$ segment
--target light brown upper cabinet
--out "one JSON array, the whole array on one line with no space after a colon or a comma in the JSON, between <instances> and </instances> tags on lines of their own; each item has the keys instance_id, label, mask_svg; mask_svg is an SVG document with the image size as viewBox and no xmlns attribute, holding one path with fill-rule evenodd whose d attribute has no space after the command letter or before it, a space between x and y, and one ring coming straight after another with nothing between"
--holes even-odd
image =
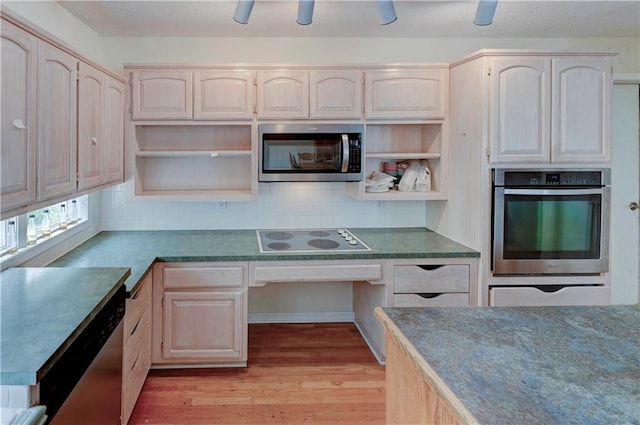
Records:
<instances>
[{"instance_id":1,"label":"light brown upper cabinet","mask_svg":"<svg viewBox=\"0 0 640 425\"><path fill-rule=\"evenodd\" d=\"M611 113L612 71L610 58L554 58L552 62L552 91L551 98L552 106L551 135L552 141L551 162L606 162L610 161Z\"/></svg>"},{"instance_id":2,"label":"light brown upper cabinet","mask_svg":"<svg viewBox=\"0 0 640 425\"><path fill-rule=\"evenodd\" d=\"M254 71L216 70L195 70L185 68L176 70L156 69L133 69L132 74L132 120L252 120L254 111Z\"/></svg>"},{"instance_id":3,"label":"light brown upper cabinet","mask_svg":"<svg viewBox=\"0 0 640 425\"><path fill-rule=\"evenodd\" d=\"M370 119L442 119L446 116L446 108L448 92L448 69L430 69L378 70L366 72L365 87L366 99L365 118Z\"/></svg>"},{"instance_id":4,"label":"light brown upper cabinet","mask_svg":"<svg viewBox=\"0 0 640 425\"><path fill-rule=\"evenodd\" d=\"M513 162L535 163L606 162L610 161L610 101L612 82L610 57L582 57L506 56L491 58L487 74L490 80L489 108L490 112L490 162L496 163Z\"/></svg>"},{"instance_id":5,"label":"light brown upper cabinet","mask_svg":"<svg viewBox=\"0 0 640 425\"><path fill-rule=\"evenodd\" d=\"M170 120L191 119L193 115L193 73L189 70L141 70L132 72L132 120L157 119Z\"/></svg>"},{"instance_id":6,"label":"light brown upper cabinet","mask_svg":"<svg viewBox=\"0 0 640 425\"><path fill-rule=\"evenodd\" d=\"M249 120L253 118L254 106L254 73L250 71L194 71L194 119L199 120L244 119Z\"/></svg>"},{"instance_id":7,"label":"light brown upper cabinet","mask_svg":"<svg viewBox=\"0 0 640 425\"><path fill-rule=\"evenodd\" d=\"M325 119L358 119L362 117L363 107L363 72L359 70L321 70L310 72L310 118Z\"/></svg>"},{"instance_id":8,"label":"light brown upper cabinet","mask_svg":"<svg viewBox=\"0 0 640 425\"><path fill-rule=\"evenodd\" d=\"M283 71L259 71L257 75L257 115L258 119L278 119L282 118L297 119L302 119L309 118L309 71L285 70Z\"/></svg>"},{"instance_id":9,"label":"light brown upper cabinet","mask_svg":"<svg viewBox=\"0 0 640 425\"><path fill-rule=\"evenodd\" d=\"M79 65L79 93L78 124L78 190L99 185L102 179L102 146L106 143L103 139L104 101L105 94L104 79L102 72L82 62Z\"/></svg>"},{"instance_id":10,"label":"light brown upper cabinet","mask_svg":"<svg viewBox=\"0 0 640 425\"><path fill-rule=\"evenodd\" d=\"M100 70L81 62L79 67L78 148L78 189L82 190L118 181L123 181L124 121L124 111L125 91L124 84L105 74Z\"/></svg>"},{"instance_id":11,"label":"light brown upper cabinet","mask_svg":"<svg viewBox=\"0 0 640 425\"><path fill-rule=\"evenodd\" d=\"M3 218L58 201L65 201L71 194L123 180L124 172L125 85L124 80L83 58L56 40L13 18L3 15L1 28L2 82L1 196L2 214Z\"/></svg>"},{"instance_id":12,"label":"light brown upper cabinet","mask_svg":"<svg viewBox=\"0 0 640 425\"><path fill-rule=\"evenodd\" d=\"M125 129L125 105L126 93L125 84L108 75L105 75L105 93L104 124L104 154L105 172L103 176L103 183L124 182L124 151Z\"/></svg>"},{"instance_id":13,"label":"light brown upper cabinet","mask_svg":"<svg viewBox=\"0 0 640 425\"><path fill-rule=\"evenodd\" d=\"M38 46L38 154L38 200L53 198L57 196L72 193L77 189L76 171L77 135L77 76L78 60L72 56L40 40Z\"/></svg>"},{"instance_id":14,"label":"light brown upper cabinet","mask_svg":"<svg viewBox=\"0 0 640 425\"><path fill-rule=\"evenodd\" d=\"M36 149L37 61L37 39L21 29L3 20L2 24L1 53L1 121L1 196L2 212L28 204L36 200Z\"/></svg>"}]
</instances>

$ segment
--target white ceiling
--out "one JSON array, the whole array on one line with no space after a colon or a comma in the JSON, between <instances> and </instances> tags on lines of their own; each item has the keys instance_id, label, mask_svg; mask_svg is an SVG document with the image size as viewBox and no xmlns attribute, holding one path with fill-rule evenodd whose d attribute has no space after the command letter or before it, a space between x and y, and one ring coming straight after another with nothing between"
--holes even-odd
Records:
<instances>
[{"instance_id":1,"label":"white ceiling","mask_svg":"<svg viewBox=\"0 0 640 425\"><path fill-rule=\"evenodd\" d=\"M256 0L248 25L237 24L232 18L236 4L236 0L164 1L149 0L105 1L101 0L77 1L57 0L62 6L103 36L174 36L235 37L404 37L412 38L467 37L504 37L511 38L530 37L577 38L586 37L640 37L640 0L584 0L578 1L550 0L499 0L492 26L479 27L472 24L478 0L394 0L397 21L389 25L380 25L375 0L316 0L312 25L304 26L296 24L297 0Z\"/></svg>"}]
</instances>

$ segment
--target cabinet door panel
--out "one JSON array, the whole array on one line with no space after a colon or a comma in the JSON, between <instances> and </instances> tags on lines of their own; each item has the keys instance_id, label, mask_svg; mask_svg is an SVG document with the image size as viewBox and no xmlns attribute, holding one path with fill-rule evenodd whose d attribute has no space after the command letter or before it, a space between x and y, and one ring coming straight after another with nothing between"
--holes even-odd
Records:
<instances>
[{"instance_id":1,"label":"cabinet door panel","mask_svg":"<svg viewBox=\"0 0 640 425\"><path fill-rule=\"evenodd\" d=\"M490 127L491 162L548 162L550 158L550 126L549 122L550 112L550 60L545 58L515 58L496 58L492 60L490 83L491 88L490 105L491 122Z\"/></svg>"},{"instance_id":2,"label":"cabinet door panel","mask_svg":"<svg viewBox=\"0 0 640 425\"><path fill-rule=\"evenodd\" d=\"M362 71L347 71L312 71L310 74L310 118L318 118L356 119L362 117Z\"/></svg>"},{"instance_id":3,"label":"cabinet door panel","mask_svg":"<svg viewBox=\"0 0 640 425\"><path fill-rule=\"evenodd\" d=\"M406 70L402 71L377 71L367 72L366 79L366 118L444 118L446 111L446 97L448 93L448 78L445 70L417 70L413 71Z\"/></svg>"},{"instance_id":4,"label":"cabinet door panel","mask_svg":"<svg viewBox=\"0 0 640 425\"><path fill-rule=\"evenodd\" d=\"M1 175L0 179L2 211L28 204L36 199L36 123L37 39L6 21L2 21L1 56L1 120L2 124L0 140L1 152Z\"/></svg>"},{"instance_id":5,"label":"cabinet door panel","mask_svg":"<svg viewBox=\"0 0 640 425\"><path fill-rule=\"evenodd\" d=\"M253 119L254 98L253 72L231 72L214 71L210 72L194 72L194 119Z\"/></svg>"},{"instance_id":6,"label":"cabinet door panel","mask_svg":"<svg viewBox=\"0 0 640 425\"><path fill-rule=\"evenodd\" d=\"M309 75L307 71L267 71L258 73L258 118L309 118Z\"/></svg>"},{"instance_id":7,"label":"cabinet door panel","mask_svg":"<svg viewBox=\"0 0 640 425\"><path fill-rule=\"evenodd\" d=\"M38 199L45 199L74 192L77 187L76 177L77 129L76 125L77 115L76 109L77 103L77 71L78 61L73 57L43 42L38 42L38 162Z\"/></svg>"},{"instance_id":8,"label":"cabinet door panel","mask_svg":"<svg viewBox=\"0 0 640 425\"><path fill-rule=\"evenodd\" d=\"M554 86L553 91L552 150L552 161L557 162L605 162L610 160L610 97L612 82L610 61L598 59L563 59L553 59L553 76Z\"/></svg>"},{"instance_id":9,"label":"cabinet door panel","mask_svg":"<svg viewBox=\"0 0 640 425\"><path fill-rule=\"evenodd\" d=\"M133 107L132 114L132 119L191 119L193 110L193 95L192 72L185 70L173 70L169 71L134 71L132 79L132 103Z\"/></svg>"},{"instance_id":10,"label":"cabinet door panel","mask_svg":"<svg viewBox=\"0 0 640 425\"><path fill-rule=\"evenodd\" d=\"M106 142L103 137L104 93L104 73L82 62L79 65L79 94L78 117L78 189L81 190L100 185L102 178L102 145Z\"/></svg>"},{"instance_id":11,"label":"cabinet door panel","mask_svg":"<svg viewBox=\"0 0 640 425\"><path fill-rule=\"evenodd\" d=\"M245 337L243 316L246 292L238 291L221 292L213 291L182 292L166 291L164 302L164 332L163 355L164 359L186 359L194 361L214 361L223 359L232 360L246 360Z\"/></svg>"},{"instance_id":12,"label":"cabinet door panel","mask_svg":"<svg viewBox=\"0 0 640 425\"><path fill-rule=\"evenodd\" d=\"M105 78L105 93L103 151L104 167L103 182L107 183L124 181L124 160L125 126L125 85L119 81L107 75Z\"/></svg>"}]
</instances>

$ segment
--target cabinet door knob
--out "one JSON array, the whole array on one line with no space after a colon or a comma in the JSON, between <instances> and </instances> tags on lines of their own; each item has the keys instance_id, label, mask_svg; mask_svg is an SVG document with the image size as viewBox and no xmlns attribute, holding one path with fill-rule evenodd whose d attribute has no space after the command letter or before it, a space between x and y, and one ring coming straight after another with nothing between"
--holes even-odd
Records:
<instances>
[{"instance_id":1,"label":"cabinet door knob","mask_svg":"<svg viewBox=\"0 0 640 425\"><path fill-rule=\"evenodd\" d=\"M92 143L92 144L97 145L98 143L98 141L96 137L91 137L91 139L90 139Z\"/></svg>"},{"instance_id":2,"label":"cabinet door knob","mask_svg":"<svg viewBox=\"0 0 640 425\"><path fill-rule=\"evenodd\" d=\"M12 122L13 126L18 129L24 129L26 128L24 124L22 119L14 119Z\"/></svg>"},{"instance_id":3,"label":"cabinet door knob","mask_svg":"<svg viewBox=\"0 0 640 425\"><path fill-rule=\"evenodd\" d=\"M633 211L638 210L640 207L640 205L636 202L634 201L629 204L629 208Z\"/></svg>"}]
</instances>

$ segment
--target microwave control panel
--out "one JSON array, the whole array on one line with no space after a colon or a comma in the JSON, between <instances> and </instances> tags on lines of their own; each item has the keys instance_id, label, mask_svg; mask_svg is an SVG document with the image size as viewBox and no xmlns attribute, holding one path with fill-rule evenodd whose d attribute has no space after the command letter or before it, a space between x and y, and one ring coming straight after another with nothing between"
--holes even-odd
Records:
<instances>
[{"instance_id":1,"label":"microwave control panel","mask_svg":"<svg viewBox=\"0 0 640 425\"><path fill-rule=\"evenodd\" d=\"M361 163L362 153L362 149L360 137L355 139L349 139L349 162L347 172L352 173L360 173L362 165Z\"/></svg>"}]
</instances>

